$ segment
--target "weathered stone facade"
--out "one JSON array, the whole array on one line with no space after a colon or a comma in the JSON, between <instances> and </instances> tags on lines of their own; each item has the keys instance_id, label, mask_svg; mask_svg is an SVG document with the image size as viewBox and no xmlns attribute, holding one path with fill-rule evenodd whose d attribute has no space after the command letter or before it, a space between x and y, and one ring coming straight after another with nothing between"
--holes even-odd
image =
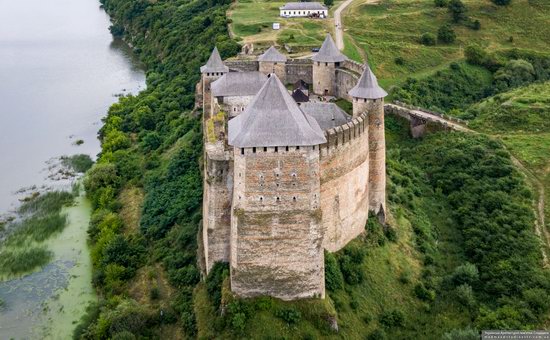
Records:
<instances>
[{"instance_id":1,"label":"weathered stone facade","mask_svg":"<svg viewBox=\"0 0 550 340\"><path fill-rule=\"evenodd\" d=\"M366 74L375 78L365 66L350 61L327 63L308 60L289 60L281 64L274 74L288 83L303 80L313 85L313 93L317 95L335 95L353 101L353 119L349 118L348 123L324 131L324 143L306 146L278 144L271 146L235 147L229 145L224 131L217 142L205 140L205 170L202 238L206 272L218 261L230 262L231 288L236 295L244 297L268 295L287 300L310 297L324 297L324 250L337 251L363 232L370 211L386 213L385 198L385 150L383 98L370 99L370 88L365 96L356 90ZM255 61L227 61L230 70L258 71L269 74L274 70ZM252 99L243 97L231 99L231 103L216 103L210 98L213 117L220 108L246 107ZM207 109L207 87L203 87L203 109ZM240 114L237 110L227 115L227 119ZM359 97L349 95L352 87ZM210 116L205 114L205 127ZM204 73L201 85L205 83Z\"/></svg>"}]
</instances>

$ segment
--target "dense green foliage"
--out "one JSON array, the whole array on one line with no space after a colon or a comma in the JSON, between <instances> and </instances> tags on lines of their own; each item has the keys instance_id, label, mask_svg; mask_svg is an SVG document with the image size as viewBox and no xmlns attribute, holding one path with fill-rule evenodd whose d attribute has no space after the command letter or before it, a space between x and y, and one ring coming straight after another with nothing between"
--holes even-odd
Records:
<instances>
[{"instance_id":1,"label":"dense green foliage","mask_svg":"<svg viewBox=\"0 0 550 340\"><path fill-rule=\"evenodd\" d=\"M455 109L464 109L486 97L536 82L550 81L550 56L526 51L513 50L496 53L489 53L477 45L470 45L465 50L466 61L472 66L462 64L452 63L448 69L436 72L432 75L420 79L408 78L405 83L394 92L394 98L398 100L429 109L443 111L449 111Z\"/></svg>"},{"instance_id":2,"label":"dense green foliage","mask_svg":"<svg viewBox=\"0 0 550 340\"><path fill-rule=\"evenodd\" d=\"M202 153L202 136L199 117L192 110L195 98L195 85L200 78L199 68L207 59L215 44L224 58L235 53L241 48L228 37L225 13L229 0L177 0L160 2L120 0L102 0L105 9L111 16L113 22L111 32L129 42L147 69L147 89L136 96L130 95L122 98L110 108L100 133L102 151L96 164L87 174L84 185L95 210L92 217L89 230L94 268L93 282L106 301L84 320L76 337L106 338L112 337L157 336L163 324L178 322L187 335L193 335L196 329L192 300L192 290L200 277L196 264L196 237L200 218L202 184L199 159ZM152 305L137 304L132 295L128 296L129 287L141 268L161 263L171 286L177 288L177 296L166 302L156 286L142 293L151 297ZM144 189L145 197L141 211L140 225L129 225L119 212L122 207L119 195L126 188L138 186ZM158 311L159 303L164 305L162 314Z\"/></svg>"},{"instance_id":3,"label":"dense green foliage","mask_svg":"<svg viewBox=\"0 0 550 340\"><path fill-rule=\"evenodd\" d=\"M64 156L61 158L63 165L70 168L79 173L84 173L91 168L94 162L89 155L83 154L79 154L75 155L69 156Z\"/></svg>"}]
</instances>

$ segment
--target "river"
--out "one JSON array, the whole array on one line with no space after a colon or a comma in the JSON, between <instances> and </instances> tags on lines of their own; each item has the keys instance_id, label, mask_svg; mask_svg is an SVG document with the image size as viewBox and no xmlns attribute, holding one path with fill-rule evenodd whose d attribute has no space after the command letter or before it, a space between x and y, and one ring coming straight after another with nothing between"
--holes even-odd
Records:
<instances>
[{"instance_id":1,"label":"river","mask_svg":"<svg viewBox=\"0 0 550 340\"><path fill-rule=\"evenodd\" d=\"M0 0L0 215L16 209L20 197L29 193L17 193L22 188L55 188L60 185L48 178L51 160L63 155L83 153L94 157L100 150L97 132L109 106L116 101L119 94L136 93L145 87L144 72L125 44L112 38L108 31L109 19L96 0ZM0 297L6 305L0 308L0 339L68 338L87 303L95 298L91 283L91 267L86 241L86 231L91 207L82 195L76 201L76 206L64 209L70 223L63 232L46 242L55 255L54 261L41 270L17 279L0 282ZM83 144L77 146L76 140L83 140Z\"/></svg>"}]
</instances>

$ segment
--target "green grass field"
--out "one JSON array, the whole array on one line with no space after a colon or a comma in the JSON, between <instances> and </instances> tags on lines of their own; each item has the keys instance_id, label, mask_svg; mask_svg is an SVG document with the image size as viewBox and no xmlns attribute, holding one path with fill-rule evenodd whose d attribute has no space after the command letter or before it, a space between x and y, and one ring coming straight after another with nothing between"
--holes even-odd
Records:
<instances>
[{"instance_id":1,"label":"green grass field","mask_svg":"<svg viewBox=\"0 0 550 340\"><path fill-rule=\"evenodd\" d=\"M422 76L445 67L450 63L463 58L463 49L468 45L473 43L481 45L491 51L502 49L516 48L538 50L547 50L550 43L550 2L542 0L514 0L510 6L504 7L495 6L488 0L465 0L470 18L481 21L481 30L477 31L468 28L463 25L453 25L458 38L455 43L448 45L424 46L419 41L420 36L427 32L437 35L437 31L440 26L451 21L446 8L436 8L432 0L381 0L376 4L366 4L366 0L356 0L347 10L343 17L346 30L368 55L369 61L384 84L395 84L411 76ZM404 60L403 65L398 65L394 60L399 57Z\"/></svg>"},{"instance_id":2,"label":"green grass field","mask_svg":"<svg viewBox=\"0 0 550 340\"><path fill-rule=\"evenodd\" d=\"M328 19L291 18L288 19L279 17L279 7L284 5L287 1L247 0L239 0L232 7L228 13L231 23L230 27L236 39L243 43L253 43L256 49L262 49L272 44L283 45L286 43L298 52L307 52L313 47L320 47L327 32L332 32L333 28L333 21L330 15ZM281 30L273 30L272 25L275 21L281 24ZM333 10L342 1L335 1L335 5L330 9Z\"/></svg>"}]
</instances>

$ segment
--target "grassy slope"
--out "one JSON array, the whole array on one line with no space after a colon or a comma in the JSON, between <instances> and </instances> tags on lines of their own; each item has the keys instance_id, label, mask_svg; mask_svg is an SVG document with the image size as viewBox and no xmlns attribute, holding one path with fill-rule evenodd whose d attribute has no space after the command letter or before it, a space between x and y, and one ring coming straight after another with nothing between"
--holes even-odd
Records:
<instances>
[{"instance_id":1,"label":"grassy slope","mask_svg":"<svg viewBox=\"0 0 550 340\"><path fill-rule=\"evenodd\" d=\"M291 46L299 49L303 46L302 51L307 51L312 47L319 47L322 43L327 32L332 32L333 28L333 21L331 18L322 20L318 19L296 18L287 19L279 17L279 7L284 5L287 1L245 0L239 0L233 6L228 15L232 21L231 28L237 39L242 39L241 43L254 43L256 47L264 47L276 43L281 45L287 43ZM275 21L281 23L281 30L277 31L272 29L272 25ZM342 1L335 1L335 5L330 9L333 10ZM289 39L292 34L295 39Z\"/></svg>"},{"instance_id":2,"label":"grassy slope","mask_svg":"<svg viewBox=\"0 0 550 340\"><path fill-rule=\"evenodd\" d=\"M408 76L421 76L446 67L449 63L463 58L463 47L474 42L491 50L510 48L521 48L537 50L546 50L550 41L550 3L543 0L514 0L509 7L496 7L488 0L463 0L469 10L470 17L481 21L481 31L475 31L460 25L454 25L458 38L457 42L451 45L424 46L418 42L418 38L426 31L437 35L437 28L451 20L446 8L435 8L432 0L382 0L377 4L365 4L365 0L357 0L351 5L344 17L344 22L348 32L363 49L367 51L369 58L383 84L388 85L398 83ZM401 56L405 61L404 65L396 65L394 59ZM510 36L514 37L512 43L508 40Z\"/></svg>"},{"instance_id":3,"label":"grassy slope","mask_svg":"<svg viewBox=\"0 0 550 340\"><path fill-rule=\"evenodd\" d=\"M533 183L534 189L538 192L537 184L542 183L545 189L545 208L546 230L550 219L550 110L550 82L546 82L516 89L487 99L473 106L469 111L476 115L470 126L489 134L494 135L501 139L507 147L522 163L530 172L535 178Z\"/></svg>"}]
</instances>

